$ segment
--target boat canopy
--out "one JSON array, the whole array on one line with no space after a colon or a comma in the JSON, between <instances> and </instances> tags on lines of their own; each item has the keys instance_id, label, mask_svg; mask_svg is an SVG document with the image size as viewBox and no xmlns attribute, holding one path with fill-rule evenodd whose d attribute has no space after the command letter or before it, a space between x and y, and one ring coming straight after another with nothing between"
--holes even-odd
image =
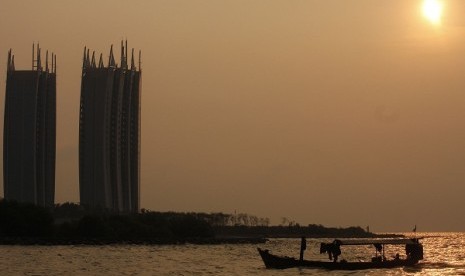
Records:
<instances>
[{"instance_id":1,"label":"boat canopy","mask_svg":"<svg viewBox=\"0 0 465 276\"><path fill-rule=\"evenodd\" d=\"M401 239L358 239L342 240L338 240L340 241L340 245L366 245L381 244L385 245L388 244L397 245L418 244L418 238L409 239L407 238L403 238Z\"/></svg>"}]
</instances>

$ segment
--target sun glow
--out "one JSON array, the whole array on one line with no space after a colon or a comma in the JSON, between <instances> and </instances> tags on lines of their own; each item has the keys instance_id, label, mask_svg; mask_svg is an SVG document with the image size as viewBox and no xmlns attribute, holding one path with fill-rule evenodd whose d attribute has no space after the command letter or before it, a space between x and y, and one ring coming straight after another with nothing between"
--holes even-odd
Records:
<instances>
[{"instance_id":1,"label":"sun glow","mask_svg":"<svg viewBox=\"0 0 465 276\"><path fill-rule=\"evenodd\" d=\"M438 0L424 0L423 5L423 15L432 23L436 25L438 25L441 21L442 14L443 8L442 2Z\"/></svg>"}]
</instances>

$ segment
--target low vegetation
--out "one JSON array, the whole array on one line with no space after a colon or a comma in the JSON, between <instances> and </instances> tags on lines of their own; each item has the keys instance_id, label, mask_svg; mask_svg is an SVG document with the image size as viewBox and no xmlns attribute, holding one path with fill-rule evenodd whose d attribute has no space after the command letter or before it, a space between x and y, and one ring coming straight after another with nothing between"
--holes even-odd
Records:
<instances>
[{"instance_id":1,"label":"low vegetation","mask_svg":"<svg viewBox=\"0 0 465 276\"><path fill-rule=\"evenodd\" d=\"M270 226L269 218L260 218L249 214L199 213L155 212L143 209L139 214L118 214L102 209L87 209L77 204L67 203L57 205L52 208L39 207L31 204L20 203L0 200L0 243L17 243L22 240L37 239L54 243L87 243L91 241L106 243L119 243L123 242L136 243L182 243L188 241L206 241L213 242L233 237L259 238L272 237L363 237L374 236L359 227L341 228L327 228L321 225L315 225L301 226L293 222L286 225Z\"/></svg>"}]
</instances>

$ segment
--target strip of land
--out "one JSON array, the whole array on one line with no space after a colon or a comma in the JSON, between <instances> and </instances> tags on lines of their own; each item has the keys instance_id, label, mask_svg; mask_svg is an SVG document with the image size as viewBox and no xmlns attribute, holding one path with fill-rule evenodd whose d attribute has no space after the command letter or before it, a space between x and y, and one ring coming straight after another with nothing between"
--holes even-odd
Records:
<instances>
[{"instance_id":1,"label":"strip of land","mask_svg":"<svg viewBox=\"0 0 465 276\"><path fill-rule=\"evenodd\" d=\"M144 210L140 213L123 214L110 212L106 210L90 210L80 205L67 203L50 208L39 207L34 205L0 200L0 244L9 245L94 245L127 244L155 245L162 244L231 244L248 243L253 244L266 242L270 238L373 238L382 236L366 231L360 227L336 228L313 224L305 226L293 223L287 225L273 226L268 225L270 220L244 214L236 215L217 213L198 213L156 212Z\"/></svg>"}]
</instances>

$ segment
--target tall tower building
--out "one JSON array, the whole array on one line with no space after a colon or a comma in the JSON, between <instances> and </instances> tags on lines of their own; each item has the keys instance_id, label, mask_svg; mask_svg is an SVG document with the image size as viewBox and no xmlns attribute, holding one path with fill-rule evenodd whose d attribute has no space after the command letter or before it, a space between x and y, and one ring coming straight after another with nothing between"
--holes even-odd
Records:
<instances>
[{"instance_id":1,"label":"tall tower building","mask_svg":"<svg viewBox=\"0 0 465 276\"><path fill-rule=\"evenodd\" d=\"M42 206L54 206L55 180L56 126L56 56L52 54L50 68L48 53L46 53L45 68L42 67L41 50L38 44L36 52L33 45L32 70L16 70L11 49L8 54L4 120L4 164L4 199L32 203Z\"/></svg>"},{"instance_id":2,"label":"tall tower building","mask_svg":"<svg viewBox=\"0 0 465 276\"><path fill-rule=\"evenodd\" d=\"M139 55L139 68L136 67L134 57L134 49L131 53L131 62L129 66L128 62L127 41L125 46L122 41L121 48L121 60L120 65L116 64L112 46L107 66L105 66L101 54L97 64L94 51L91 56L89 50L84 49L81 89L80 120L79 127L79 164L80 198L81 204L93 208L102 208L122 212L135 212L139 211L140 185L140 112L141 84L140 51Z\"/></svg>"}]
</instances>

